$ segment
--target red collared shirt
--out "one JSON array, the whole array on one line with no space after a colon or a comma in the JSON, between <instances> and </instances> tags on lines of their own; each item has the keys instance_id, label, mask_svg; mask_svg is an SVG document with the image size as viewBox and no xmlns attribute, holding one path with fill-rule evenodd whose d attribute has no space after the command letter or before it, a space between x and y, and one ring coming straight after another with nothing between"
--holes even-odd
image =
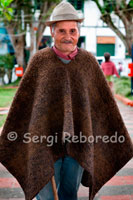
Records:
<instances>
[{"instance_id":1,"label":"red collared shirt","mask_svg":"<svg viewBox=\"0 0 133 200\"><path fill-rule=\"evenodd\" d=\"M52 48L58 57L59 56L61 58L65 59L66 60L70 60L74 59L74 58L77 54L78 53L78 49L76 46L76 48L73 52L68 55L63 54L63 53L54 46Z\"/></svg>"}]
</instances>

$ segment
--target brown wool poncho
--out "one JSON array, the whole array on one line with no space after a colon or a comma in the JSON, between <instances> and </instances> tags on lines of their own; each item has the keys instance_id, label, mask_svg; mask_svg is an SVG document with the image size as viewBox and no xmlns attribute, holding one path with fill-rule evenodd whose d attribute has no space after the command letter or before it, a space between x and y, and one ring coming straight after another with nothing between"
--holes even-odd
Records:
<instances>
[{"instance_id":1,"label":"brown wool poncho","mask_svg":"<svg viewBox=\"0 0 133 200\"><path fill-rule=\"evenodd\" d=\"M89 138L89 142L67 143L66 147L68 155L76 159L85 170L82 179L82 184L90 188L90 195L89 199L92 200L100 188L120 169L132 158L133 152L132 144L116 104L102 72L95 58L88 52L80 48L78 54L69 64L64 64L56 55L51 48L46 48L37 52L31 60L27 69L23 77L11 107L5 124L2 133L0 140L0 162L13 174L20 184L24 191L26 200L31 200L44 186L51 178L54 174L54 170L53 166L54 162L65 154L65 146L62 142L63 134L65 132L71 133L71 137L81 134ZM40 136L48 136L51 135L58 135L58 142L54 142L54 145L48 146L48 141L45 139L38 141L37 138L42 138ZM109 138L115 134L120 141L114 142L100 139L93 141L93 137L106 137L106 134ZM7 137L10 131L15 131L19 137L14 141L10 141ZM124 136L125 142L121 142L122 136ZM36 140L33 141L33 136L36 136Z\"/></svg>"}]
</instances>

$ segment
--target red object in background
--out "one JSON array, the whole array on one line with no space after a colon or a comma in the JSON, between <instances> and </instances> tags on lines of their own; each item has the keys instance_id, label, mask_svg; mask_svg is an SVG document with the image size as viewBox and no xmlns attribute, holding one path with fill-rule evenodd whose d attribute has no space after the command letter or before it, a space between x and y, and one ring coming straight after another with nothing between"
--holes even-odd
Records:
<instances>
[{"instance_id":1,"label":"red object in background","mask_svg":"<svg viewBox=\"0 0 133 200\"><path fill-rule=\"evenodd\" d=\"M16 69L15 67L15 72L16 76L21 77L23 76L23 67L17 67Z\"/></svg>"},{"instance_id":2,"label":"red object in background","mask_svg":"<svg viewBox=\"0 0 133 200\"><path fill-rule=\"evenodd\" d=\"M34 31L37 31L39 29L36 27L34 27Z\"/></svg>"},{"instance_id":3,"label":"red object in background","mask_svg":"<svg viewBox=\"0 0 133 200\"><path fill-rule=\"evenodd\" d=\"M129 70L130 68L130 74L129 72L128 76L133 77L133 63L129 63L128 66Z\"/></svg>"}]
</instances>

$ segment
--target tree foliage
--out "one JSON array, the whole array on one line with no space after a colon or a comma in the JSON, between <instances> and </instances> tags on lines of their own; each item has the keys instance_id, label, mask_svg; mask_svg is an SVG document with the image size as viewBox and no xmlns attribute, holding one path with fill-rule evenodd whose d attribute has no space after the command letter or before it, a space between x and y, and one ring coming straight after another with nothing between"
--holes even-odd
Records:
<instances>
[{"instance_id":1,"label":"tree foliage","mask_svg":"<svg viewBox=\"0 0 133 200\"><path fill-rule=\"evenodd\" d=\"M14 55L7 54L5 55L0 55L0 78L2 78L3 85L5 83L4 80L5 73L8 77L8 83L11 83L12 77L12 70L14 67L15 59Z\"/></svg>"},{"instance_id":2,"label":"tree foliage","mask_svg":"<svg viewBox=\"0 0 133 200\"><path fill-rule=\"evenodd\" d=\"M131 57L131 52L133 41L133 21L132 23L133 17L133 1L131 0L91 0L95 2L97 6L101 13L101 19L114 31L123 42L124 43L129 54ZM118 26L116 26L113 20L113 15L116 15L120 21L122 21L123 24L125 29L125 34L120 30Z\"/></svg>"},{"instance_id":3,"label":"tree foliage","mask_svg":"<svg viewBox=\"0 0 133 200\"><path fill-rule=\"evenodd\" d=\"M5 0L7 1L3 0L0 0L0 18L3 18L8 20L9 22L12 18L13 14L13 10L10 6L9 8L10 4L14 1L12 0Z\"/></svg>"},{"instance_id":4,"label":"tree foliage","mask_svg":"<svg viewBox=\"0 0 133 200\"><path fill-rule=\"evenodd\" d=\"M7 30L14 48L17 61L18 64L22 66L26 66L25 54L26 40L27 27L29 27L29 31L31 44L29 49L30 53L30 56L32 56L34 52L35 48L38 49L39 44L42 38L43 33L46 27L45 22L49 17L53 9L60 0L22 0L24 1L18 0L0 0L0 1L4 2L5 1L6 2L11 1L9 2L11 3L5 5L5 9L6 11L9 4L11 5L10 6L13 11L13 15L11 10L12 17L10 18L10 22L4 14L0 21L3 21ZM36 21L36 15L38 15L38 19ZM36 33L35 30L35 26L36 28ZM36 43L36 47L35 46Z\"/></svg>"}]
</instances>

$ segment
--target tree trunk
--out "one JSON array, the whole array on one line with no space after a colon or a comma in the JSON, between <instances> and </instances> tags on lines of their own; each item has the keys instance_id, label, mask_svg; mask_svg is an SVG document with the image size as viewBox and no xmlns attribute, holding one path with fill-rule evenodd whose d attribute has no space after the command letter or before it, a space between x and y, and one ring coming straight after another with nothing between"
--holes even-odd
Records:
<instances>
[{"instance_id":1,"label":"tree trunk","mask_svg":"<svg viewBox=\"0 0 133 200\"><path fill-rule=\"evenodd\" d=\"M129 22L124 24L125 26L125 36L119 29L119 28L114 25L110 16L111 15L105 14L107 15L102 15L101 18L117 35L123 42L127 50L129 55L131 56L131 52L133 41L133 27L132 22ZM125 19L126 21L126 18Z\"/></svg>"},{"instance_id":2,"label":"tree trunk","mask_svg":"<svg viewBox=\"0 0 133 200\"><path fill-rule=\"evenodd\" d=\"M133 21L132 23L133 16L133 12L132 8L128 5L127 1L123 0L118 0L114 1L115 3L115 7L113 11L116 16L120 18L118 19L121 20L123 22L125 30L125 34L118 28L120 27L115 26L115 25L112 19L111 12L109 12L107 7L106 7L109 2L108 0L104 0L103 2L103 6L98 0L91 0L95 2L97 6L101 13L101 17L102 21L104 21L116 34L123 42L127 50L129 55L131 56L131 53L133 41Z\"/></svg>"},{"instance_id":3,"label":"tree trunk","mask_svg":"<svg viewBox=\"0 0 133 200\"><path fill-rule=\"evenodd\" d=\"M17 62L18 65L24 67L25 69L25 63L26 65L25 60L24 54L25 44L25 33L23 34L19 34L15 36L14 31L14 27L11 26L13 25L10 25L6 27L8 32L10 36L11 41L15 51L15 54Z\"/></svg>"},{"instance_id":4,"label":"tree trunk","mask_svg":"<svg viewBox=\"0 0 133 200\"><path fill-rule=\"evenodd\" d=\"M40 43L42 39L43 33L46 27L46 25L44 23L40 23L38 32L37 36L36 40L37 38L37 50L39 47Z\"/></svg>"},{"instance_id":5,"label":"tree trunk","mask_svg":"<svg viewBox=\"0 0 133 200\"><path fill-rule=\"evenodd\" d=\"M37 50L39 46L39 44L41 40L46 26L45 24L45 20L47 20L56 4L60 2L62 0L55 1L39 1L42 3L40 9L40 16L38 22L39 22L38 26L38 30L35 31L34 29L34 25L33 18L36 17L32 14L31 13L31 9L30 5L29 7L22 8L22 11L23 9L25 17L26 15L28 16L24 18L25 22L25 28L28 23L30 27L31 45L29 49L30 53L29 58L33 56L33 55ZM23 16L22 14L21 19L20 21L19 11L17 16L16 15L16 20L18 16L18 20L19 21L11 21L6 28L10 37L13 47L14 47L16 59L19 66L23 66L25 70L26 64L25 52L26 36L26 32L21 34L21 33L19 34L21 28L19 27L22 27ZM15 2L16 9L21 9L21 6L19 6L18 2ZM15 37L14 33L17 32L17 34ZM17 6L18 4L18 8Z\"/></svg>"},{"instance_id":6,"label":"tree trunk","mask_svg":"<svg viewBox=\"0 0 133 200\"><path fill-rule=\"evenodd\" d=\"M50 15L54 8L57 4L58 3L61 1L59 0L58 1L58 2L51 2L53 1L49 2L48 1L44 2L44 3L41 10L41 14L39 20L38 28L36 38L37 50L39 47L39 45L41 41L44 31L46 27L45 21L49 19ZM45 13L45 17L44 15Z\"/></svg>"},{"instance_id":7,"label":"tree trunk","mask_svg":"<svg viewBox=\"0 0 133 200\"><path fill-rule=\"evenodd\" d=\"M8 79L8 84L10 84L12 80L12 69L8 69L6 75L7 73Z\"/></svg>"},{"instance_id":8,"label":"tree trunk","mask_svg":"<svg viewBox=\"0 0 133 200\"><path fill-rule=\"evenodd\" d=\"M36 41L36 32L34 31L34 27L32 23L30 26L30 58L33 56L37 49L36 43L35 39Z\"/></svg>"},{"instance_id":9,"label":"tree trunk","mask_svg":"<svg viewBox=\"0 0 133 200\"><path fill-rule=\"evenodd\" d=\"M4 79L5 73L6 75L5 68L4 67L0 67L0 85L4 85L5 84Z\"/></svg>"},{"instance_id":10,"label":"tree trunk","mask_svg":"<svg viewBox=\"0 0 133 200\"><path fill-rule=\"evenodd\" d=\"M126 9L127 7L125 3L125 9L121 10L120 7L120 6L118 3L115 9L115 13L123 23L125 28L125 43L124 41L127 50L130 56L131 56L131 53L133 41L133 25L132 21L133 17L133 11L129 9L129 10ZM116 0L117 3L118 0Z\"/></svg>"}]
</instances>

